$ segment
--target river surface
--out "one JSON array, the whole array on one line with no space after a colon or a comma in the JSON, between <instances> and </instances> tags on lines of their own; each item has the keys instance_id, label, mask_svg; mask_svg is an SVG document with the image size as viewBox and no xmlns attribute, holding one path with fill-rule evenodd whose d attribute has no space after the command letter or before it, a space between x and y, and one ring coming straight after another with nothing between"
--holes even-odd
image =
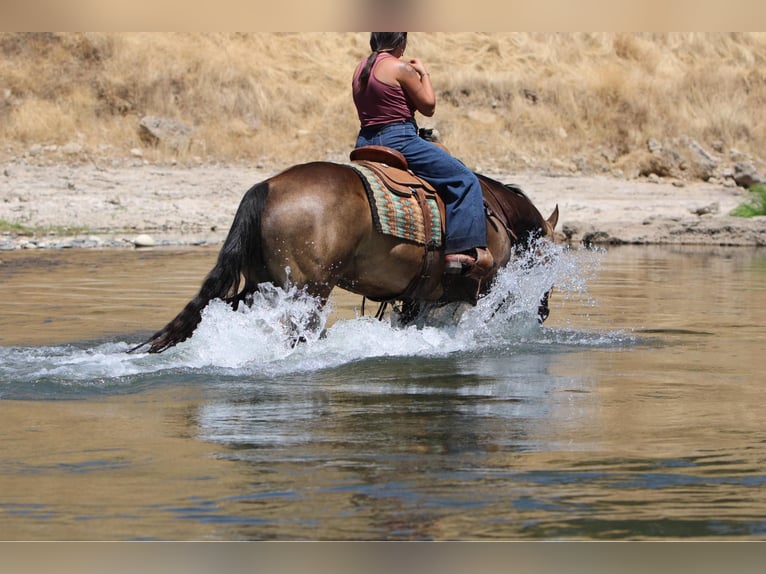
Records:
<instances>
[{"instance_id":1,"label":"river surface","mask_svg":"<svg viewBox=\"0 0 766 574\"><path fill-rule=\"evenodd\" d=\"M557 248L540 268L515 265L501 276L494 294L450 323L403 329L372 319L372 303L361 315L361 298L342 292L333 298L324 336L307 332L305 344L291 347L285 325L300 323L314 303L289 291L267 291L252 309L236 311L211 303L194 338L160 355L124 352L173 317L193 294L216 259L217 248L0 252L0 540L766 540L766 400L763 358L766 347L766 250L738 248L622 246L596 250ZM536 298L554 283L549 321L539 327L534 317Z\"/></svg>"}]
</instances>

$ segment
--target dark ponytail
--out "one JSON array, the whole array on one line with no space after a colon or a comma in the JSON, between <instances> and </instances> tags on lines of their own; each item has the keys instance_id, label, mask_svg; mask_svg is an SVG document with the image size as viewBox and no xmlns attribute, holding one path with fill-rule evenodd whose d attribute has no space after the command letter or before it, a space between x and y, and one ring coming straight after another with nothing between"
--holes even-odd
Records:
<instances>
[{"instance_id":1,"label":"dark ponytail","mask_svg":"<svg viewBox=\"0 0 766 574\"><path fill-rule=\"evenodd\" d=\"M373 66L378 55L383 52L390 52L395 50L406 43L407 37L407 32L372 32L370 38L370 43L371 53L367 60L359 78L359 82L362 90L366 89Z\"/></svg>"}]
</instances>

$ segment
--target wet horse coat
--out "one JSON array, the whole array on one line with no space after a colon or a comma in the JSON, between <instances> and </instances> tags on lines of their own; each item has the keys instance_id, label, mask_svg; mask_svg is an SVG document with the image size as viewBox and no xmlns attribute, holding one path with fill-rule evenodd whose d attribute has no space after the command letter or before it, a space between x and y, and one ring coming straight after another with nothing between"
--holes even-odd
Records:
<instances>
[{"instance_id":1,"label":"wet horse coat","mask_svg":"<svg viewBox=\"0 0 766 574\"><path fill-rule=\"evenodd\" d=\"M497 266L480 285L467 276L444 280L443 254L437 250L427 278L421 279L426 251L422 245L376 231L364 183L352 166L330 162L312 162L294 166L252 187L244 194L215 265L204 280L199 292L169 323L132 351L148 346L151 353L161 352L187 339L199 324L202 311L212 299L220 298L236 306L257 290L260 283L271 283L278 286L296 285L325 303L336 286L378 301L400 301L412 305L428 302L476 301L476 297L489 289L496 270L509 261L515 248L524 248L533 236L552 236L558 216L557 208L547 221L520 190L480 175L488 216L488 245ZM413 283L420 283L413 292Z\"/></svg>"}]
</instances>

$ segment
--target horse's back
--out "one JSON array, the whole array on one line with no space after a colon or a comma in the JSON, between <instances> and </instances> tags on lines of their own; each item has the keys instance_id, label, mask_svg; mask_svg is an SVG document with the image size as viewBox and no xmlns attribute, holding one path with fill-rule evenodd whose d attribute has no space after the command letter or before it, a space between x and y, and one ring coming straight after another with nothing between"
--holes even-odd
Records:
<instances>
[{"instance_id":1,"label":"horse's back","mask_svg":"<svg viewBox=\"0 0 766 574\"><path fill-rule=\"evenodd\" d=\"M296 211L317 214L332 213L333 210L345 208L355 210L366 204L366 197L363 186L353 170L349 166L328 162L311 162L293 166L273 176L267 180L272 205L276 205Z\"/></svg>"}]
</instances>

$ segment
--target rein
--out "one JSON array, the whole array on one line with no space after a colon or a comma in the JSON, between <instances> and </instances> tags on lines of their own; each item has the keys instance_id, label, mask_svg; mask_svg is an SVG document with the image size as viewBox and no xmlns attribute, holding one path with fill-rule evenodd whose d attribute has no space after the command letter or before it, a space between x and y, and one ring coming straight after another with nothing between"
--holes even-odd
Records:
<instances>
[{"instance_id":1,"label":"rein","mask_svg":"<svg viewBox=\"0 0 766 574\"><path fill-rule=\"evenodd\" d=\"M514 231L493 211L489 205L485 205L485 209L487 216L488 221L496 226L495 221L490 220L490 218L494 218L502 227L506 232L510 239L512 244L518 243L518 237Z\"/></svg>"},{"instance_id":2,"label":"rein","mask_svg":"<svg viewBox=\"0 0 766 574\"><path fill-rule=\"evenodd\" d=\"M514 245L519 242L519 238L512 228L507 223L509 219L508 215L503 207L504 203L500 197L498 197L496 190L488 182L484 176L479 176L480 182L484 191L493 201L488 201L485 196L485 209L487 214L487 218L493 217L498 221L505 231ZM503 217L501 218L495 210L499 210ZM494 210L491 203L495 203L496 207Z\"/></svg>"}]
</instances>

